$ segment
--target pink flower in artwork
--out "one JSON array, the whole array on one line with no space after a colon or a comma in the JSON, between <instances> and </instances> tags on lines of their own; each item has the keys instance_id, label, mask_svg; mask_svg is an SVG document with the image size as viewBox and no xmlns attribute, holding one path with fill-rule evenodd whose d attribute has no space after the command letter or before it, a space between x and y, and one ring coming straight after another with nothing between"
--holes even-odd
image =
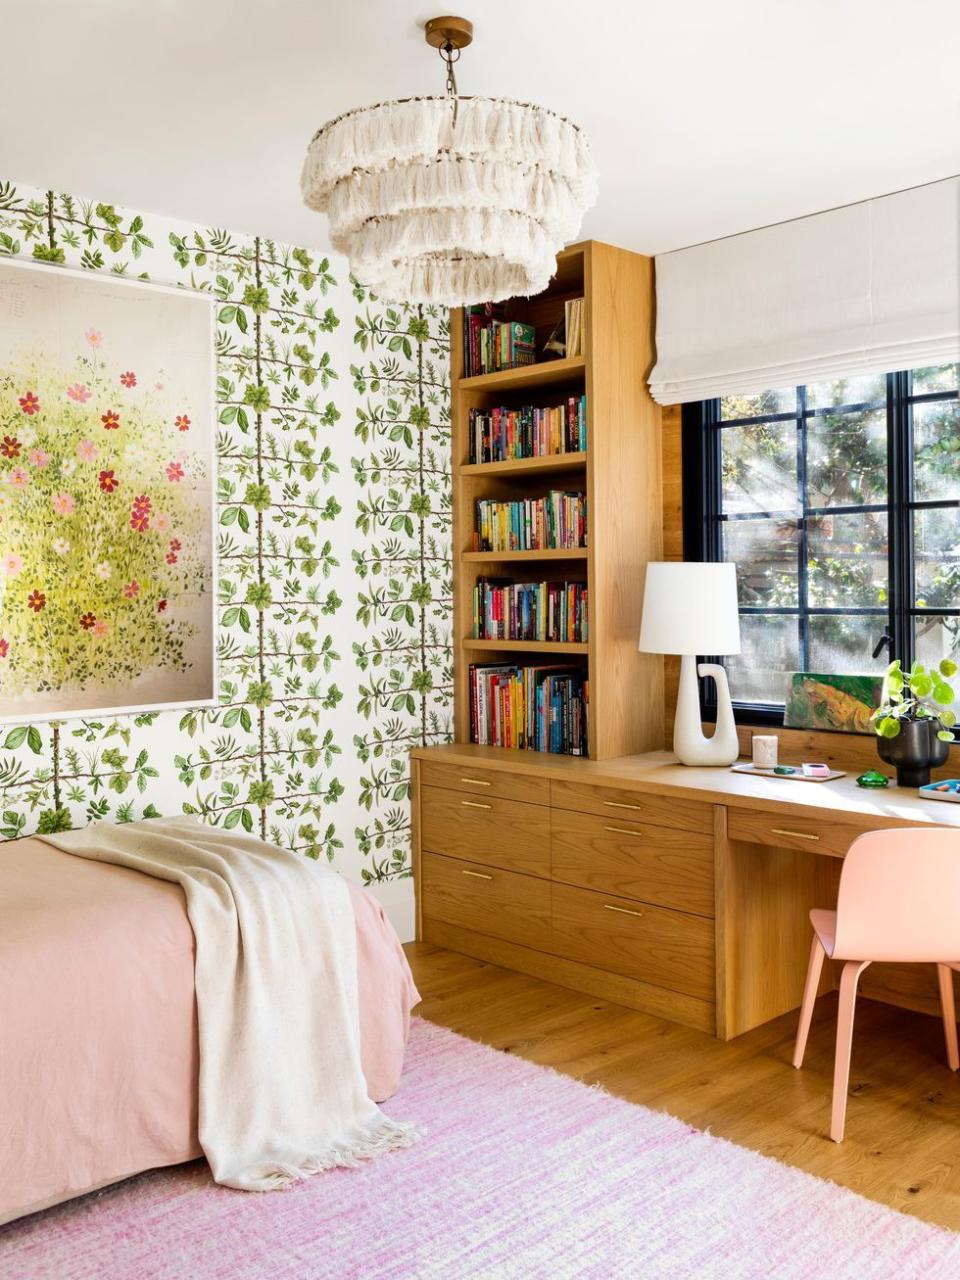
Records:
<instances>
[{"instance_id":1,"label":"pink flower in artwork","mask_svg":"<svg viewBox=\"0 0 960 1280\"><path fill-rule=\"evenodd\" d=\"M129 388L136 386L137 382L136 374L131 371L126 371L120 375L120 382L124 387Z\"/></svg>"},{"instance_id":2,"label":"pink flower in artwork","mask_svg":"<svg viewBox=\"0 0 960 1280\"><path fill-rule=\"evenodd\" d=\"M101 638L107 635L109 631L109 626L103 619L97 619L93 626L93 634L98 637Z\"/></svg>"},{"instance_id":3,"label":"pink flower in artwork","mask_svg":"<svg viewBox=\"0 0 960 1280\"><path fill-rule=\"evenodd\" d=\"M4 638L0 638L0 659L7 658L9 651L9 642Z\"/></svg>"},{"instance_id":4,"label":"pink flower in artwork","mask_svg":"<svg viewBox=\"0 0 960 1280\"><path fill-rule=\"evenodd\" d=\"M54 497L53 502L54 511L59 515L66 517L71 516L75 510L75 503L73 497L69 494L65 492L61 492Z\"/></svg>"},{"instance_id":5,"label":"pink flower in artwork","mask_svg":"<svg viewBox=\"0 0 960 1280\"><path fill-rule=\"evenodd\" d=\"M157 608L157 612L161 613L165 611L167 607L167 599L162 599L158 601Z\"/></svg>"},{"instance_id":6,"label":"pink flower in artwork","mask_svg":"<svg viewBox=\"0 0 960 1280\"><path fill-rule=\"evenodd\" d=\"M164 384L158 381L154 383L154 389L161 392L164 388Z\"/></svg>"},{"instance_id":7,"label":"pink flower in artwork","mask_svg":"<svg viewBox=\"0 0 960 1280\"><path fill-rule=\"evenodd\" d=\"M182 549L182 545L179 539L172 539L170 542L170 550L173 552L178 552Z\"/></svg>"},{"instance_id":8,"label":"pink flower in artwork","mask_svg":"<svg viewBox=\"0 0 960 1280\"><path fill-rule=\"evenodd\" d=\"M175 483L179 483L183 478L185 474L184 469L180 462L173 461L166 467L166 473L168 481Z\"/></svg>"},{"instance_id":9,"label":"pink flower in artwork","mask_svg":"<svg viewBox=\"0 0 960 1280\"><path fill-rule=\"evenodd\" d=\"M85 337L90 346L94 348L98 347L101 343L103 339L102 333L93 328L91 328L86 332Z\"/></svg>"},{"instance_id":10,"label":"pink flower in artwork","mask_svg":"<svg viewBox=\"0 0 960 1280\"><path fill-rule=\"evenodd\" d=\"M29 473L22 467L18 466L13 468L9 474L9 482L13 487L20 488L25 488L29 483Z\"/></svg>"},{"instance_id":11,"label":"pink flower in artwork","mask_svg":"<svg viewBox=\"0 0 960 1280\"><path fill-rule=\"evenodd\" d=\"M123 596L128 599L134 599L139 595L141 588L138 581L132 580L123 587Z\"/></svg>"},{"instance_id":12,"label":"pink flower in artwork","mask_svg":"<svg viewBox=\"0 0 960 1280\"><path fill-rule=\"evenodd\" d=\"M175 416L175 425L179 431L184 432L190 429L191 423L191 419L185 414Z\"/></svg>"},{"instance_id":13,"label":"pink flower in artwork","mask_svg":"<svg viewBox=\"0 0 960 1280\"><path fill-rule=\"evenodd\" d=\"M40 470L44 468L50 463L50 455L42 449L35 449L30 452L28 456L31 463Z\"/></svg>"},{"instance_id":14,"label":"pink flower in artwork","mask_svg":"<svg viewBox=\"0 0 960 1280\"><path fill-rule=\"evenodd\" d=\"M80 404L86 403L90 399L91 393L89 389L86 385L80 383L76 383L67 387L66 392L69 398Z\"/></svg>"},{"instance_id":15,"label":"pink flower in artwork","mask_svg":"<svg viewBox=\"0 0 960 1280\"><path fill-rule=\"evenodd\" d=\"M19 403L24 414L31 416L40 411L40 403L39 399L35 393L31 391L27 391L24 396L19 398Z\"/></svg>"},{"instance_id":16,"label":"pink flower in artwork","mask_svg":"<svg viewBox=\"0 0 960 1280\"><path fill-rule=\"evenodd\" d=\"M22 570L23 564L22 557L13 553L8 553L0 563L4 576L9 578L15 576Z\"/></svg>"},{"instance_id":17,"label":"pink flower in artwork","mask_svg":"<svg viewBox=\"0 0 960 1280\"><path fill-rule=\"evenodd\" d=\"M150 528L149 516L149 512L143 508L134 506L130 520L130 524L131 528L138 532L145 532Z\"/></svg>"},{"instance_id":18,"label":"pink flower in artwork","mask_svg":"<svg viewBox=\"0 0 960 1280\"><path fill-rule=\"evenodd\" d=\"M78 443L76 451L79 458L85 462L91 462L97 457L98 451L97 447L93 441L88 438L84 438Z\"/></svg>"},{"instance_id":19,"label":"pink flower in artwork","mask_svg":"<svg viewBox=\"0 0 960 1280\"><path fill-rule=\"evenodd\" d=\"M156 513L153 522L154 528L161 533L166 532L170 524L169 517L164 513Z\"/></svg>"},{"instance_id":20,"label":"pink flower in artwork","mask_svg":"<svg viewBox=\"0 0 960 1280\"><path fill-rule=\"evenodd\" d=\"M177 554L171 551L166 555L165 560L168 565L173 565L178 562L178 558Z\"/></svg>"}]
</instances>

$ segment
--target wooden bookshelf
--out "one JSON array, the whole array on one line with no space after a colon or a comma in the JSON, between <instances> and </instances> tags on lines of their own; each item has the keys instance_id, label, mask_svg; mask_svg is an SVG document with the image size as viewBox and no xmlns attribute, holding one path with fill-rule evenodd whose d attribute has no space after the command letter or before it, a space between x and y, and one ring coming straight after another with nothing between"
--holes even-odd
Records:
<instances>
[{"instance_id":1,"label":"wooden bookshelf","mask_svg":"<svg viewBox=\"0 0 960 1280\"><path fill-rule=\"evenodd\" d=\"M591 758L602 759L657 749L663 744L663 659L637 652L645 563L661 558L661 511L660 412L647 393L646 378L653 360L653 259L589 240L569 247L558 256L556 276L544 294L505 303L506 317L536 326L538 353L571 298L584 297L584 355L465 378L462 312L451 314L454 584L455 741L470 742L469 665L475 662L550 658L584 667L589 679L588 741ZM589 594L589 640L582 644L473 639L473 587L480 576L512 576L516 571L525 580L586 580ZM587 451L518 461L478 464L469 461L469 416L471 408L554 404L585 393L587 408ZM551 488L582 489L588 496L588 546L579 550L474 552L475 501L480 498L515 499L546 494Z\"/></svg>"}]
</instances>

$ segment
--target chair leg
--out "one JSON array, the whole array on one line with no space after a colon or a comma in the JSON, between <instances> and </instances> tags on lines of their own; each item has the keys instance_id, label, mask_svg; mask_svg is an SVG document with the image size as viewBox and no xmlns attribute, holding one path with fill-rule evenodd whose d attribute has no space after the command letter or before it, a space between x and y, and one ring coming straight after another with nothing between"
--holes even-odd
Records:
<instances>
[{"instance_id":1,"label":"chair leg","mask_svg":"<svg viewBox=\"0 0 960 1280\"><path fill-rule=\"evenodd\" d=\"M952 973L951 968L945 964L938 964L937 967L941 1006L948 1063L950 1070L957 1071L960 1067L960 1053L958 1053L958 1039Z\"/></svg>"},{"instance_id":2,"label":"chair leg","mask_svg":"<svg viewBox=\"0 0 960 1280\"><path fill-rule=\"evenodd\" d=\"M830 1136L836 1142L841 1142L844 1136L855 1005L859 976L870 962L847 961L842 970L840 988Z\"/></svg>"},{"instance_id":3,"label":"chair leg","mask_svg":"<svg viewBox=\"0 0 960 1280\"><path fill-rule=\"evenodd\" d=\"M802 1000L793 1060L794 1067L799 1069L802 1065L814 1007L817 996L825 952L818 936L814 933L810 954L808 968Z\"/></svg>"}]
</instances>

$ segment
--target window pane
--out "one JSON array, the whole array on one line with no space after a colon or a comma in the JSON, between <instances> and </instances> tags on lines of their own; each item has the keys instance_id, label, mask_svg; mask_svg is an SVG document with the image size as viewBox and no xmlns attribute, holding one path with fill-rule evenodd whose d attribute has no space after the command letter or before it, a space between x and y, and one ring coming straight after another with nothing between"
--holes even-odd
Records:
<instances>
[{"instance_id":1,"label":"window pane","mask_svg":"<svg viewBox=\"0 0 960 1280\"><path fill-rule=\"evenodd\" d=\"M795 388L765 391L752 395L733 395L722 398L720 402L720 414L722 420L730 420L755 417L786 412L795 412L797 401Z\"/></svg>"},{"instance_id":2,"label":"window pane","mask_svg":"<svg viewBox=\"0 0 960 1280\"><path fill-rule=\"evenodd\" d=\"M887 518L886 512L874 514L832 515L808 517L808 593L810 606L842 608L884 607L887 602L888 575ZM827 672L831 668L815 668Z\"/></svg>"},{"instance_id":3,"label":"window pane","mask_svg":"<svg viewBox=\"0 0 960 1280\"><path fill-rule=\"evenodd\" d=\"M945 617L930 616L915 619L916 658L927 667L937 665L944 657L960 663L960 617Z\"/></svg>"},{"instance_id":4,"label":"window pane","mask_svg":"<svg viewBox=\"0 0 960 1280\"><path fill-rule=\"evenodd\" d=\"M887 615L877 616L845 615L812 615L809 620L809 664L812 671L833 674L861 674L884 671L888 659L885 650L877 660L872 659L872 652L887 627Z\"/></svg>"},{"instance_id":5,"label":"window pane","mask_svg":"<svg viewBox=\"0 0 960 1280\"><path fill-rule=\"evenodd\" d=\"M722 526L722 559L737 563L740 606L756 606L798 607L798 526L795 520L779 520L750 519L724 522Z\"/></svg>"},{"instance_id":6,"label":"window pane","mask_svg":"<svg viewBox=\"0 0 960 1280\"><path fill-rule=\"evenodd\" d=\"M811 418L807 422L807 504L814 507L827 506L873 505L887 502L887 431L886 410L873 409Z\"/></svg>"},{"instance_id":7,"label":"window pane","mask_svg":"<svg viewBox=\"0 0 960 1280\"><path fill-rule=\"evenodd\" d=\"M833 381L809 385L806 389L806 400L807 408L823 408L842 405L861 404L886 404L886 374L870 374L858 377L837 379Z\"/></svg>"},{"instance_id":8,"label":"window pane","mask_svg":"<svg viewBox=\"0 0 960 1280\"><path fill-rule=\"evenodd\" d=\"M915 585L917 607L960 607L960 511L956 508L915 511L914 521Z\"/></svg>"},{"instance_id":9,"label":"window pane","mask_svg":"<svg viewBox=\"0 0 960 1280\"><path fill-rule=\"evenodd\" d=\"M916 405L912 407L915 486L915 497L918 501L960 498L960 401L949 400Z\"/></svg>"},{"instance_id":10,"label":"window pane","mask_svg":"<svg viewBox=\"0 0 960 1280\"><path fill-rule=\"evenodd\" d=\"M799 668L798 619L794 616L769 616L745 615L741 617L741 654L724 659L727 670L733 699L741 702L785 704L787 674Z\"/></svg>"},{"instance_id":11,"label":"window pane","mask_svg":"<svg viewBox=\"0 0 960 1280\"><path fill-rule=\"evenodd\" d=\"M768 511L795 511L797 507L797 430L792 422L725 428L721 430L722 472L722 508L725 513Z\"/></svg>"},{"instance_id":12,"label":"window pane","mask_svg":"<svg viewBox=\"0 0 960 1280\"><path fill-rule=\"evenodd\" d=\"M913 394L932 393L942 391L957 390L960 383L960 364L955 363L942 366L914 370L912 376L912 388Z\"/></svg>"}]
</instances>

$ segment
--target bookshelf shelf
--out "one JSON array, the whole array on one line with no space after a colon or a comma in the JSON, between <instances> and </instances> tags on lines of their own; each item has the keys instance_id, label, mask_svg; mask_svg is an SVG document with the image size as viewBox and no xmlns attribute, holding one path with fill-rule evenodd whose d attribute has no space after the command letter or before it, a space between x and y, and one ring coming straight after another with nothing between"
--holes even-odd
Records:
<instances>
[{"instance_id":1,"label":"bookshelf shelf","mask_svg":"<svg viewBox=\"0 0 960 1280\"><path fill-rule=\"evenodd\" d=\"M661 558L661 473L660 412L647 393L646 378L653 361L654 288L652 259L589 240L569 247L557 257L557 274L543 295L498 303L500 317L534 327L538 354L552 335L569 302L582 297L583 354L465 378L464 315L457 309L451 315L454 590L454 636L463 637L474 630L474 592L478 579L494 577L516 582L578 582L586 585L590 641L581 643L462 639L454 641L454 739L461 744L471 742L471 664L567 667L588 680L587 731L589 757L599 760L663 748L663 659L637 651L645 563ZM552 407L562 387L562 398L586 396L586 451L491 463L471 463L470 411L505 406ZM582 492L587 498L587 548L484 552L472 550L477 502L543 498L552 489Z\"/></svg>"},{"instance_id":2,"label":"bookshelf shelf","mask_svg":"<svg viewBox=\"0 0 960 1280\"><path fill-rule=\"evenodd\" d=\"M586 560L588 556L588 548L572 548L566 549L492 551L468 551L461 553L461 563L493 564L503 562L526 561L531 562L561 560Z\"/></svg>"},{"instance_id":3,"label":"bookshelf shelf","mask_svg":"<svg viewBox=\"0 0 960 1280\"><path fill-rule=\"evenodd\" d=\"M461 641L461 647L467 652L500 652L533 653L562 655L589 654L589 644L577 642L527 641L511 640L494 640L470 638Z\"/></svg>"},{"instance_id":4,"label":"bookshelf shelf","mask_svg":"<svg viewBox=\"0 0 960 1280\"><path fill-rule=\"evenodd\" d=\"M459 391L488 391L492 392L544 387L574 380L584 374L585 357L572 357L547 361L491 373L458 378L457 387Z\"/></svg>"},{"instance_id":5,"label":"bookshelf shelf","mask_svg":"<svg viewBox=\"0 0 960 1280\"><path fill-rule=\"evenodd\" d=\"M488 463L471 463L463 465L460 469L462 476L495 476L533 474L546 472L573 471L586 467L587 452L570 452L566 453Z\"/></svg>"}]
</instances>

